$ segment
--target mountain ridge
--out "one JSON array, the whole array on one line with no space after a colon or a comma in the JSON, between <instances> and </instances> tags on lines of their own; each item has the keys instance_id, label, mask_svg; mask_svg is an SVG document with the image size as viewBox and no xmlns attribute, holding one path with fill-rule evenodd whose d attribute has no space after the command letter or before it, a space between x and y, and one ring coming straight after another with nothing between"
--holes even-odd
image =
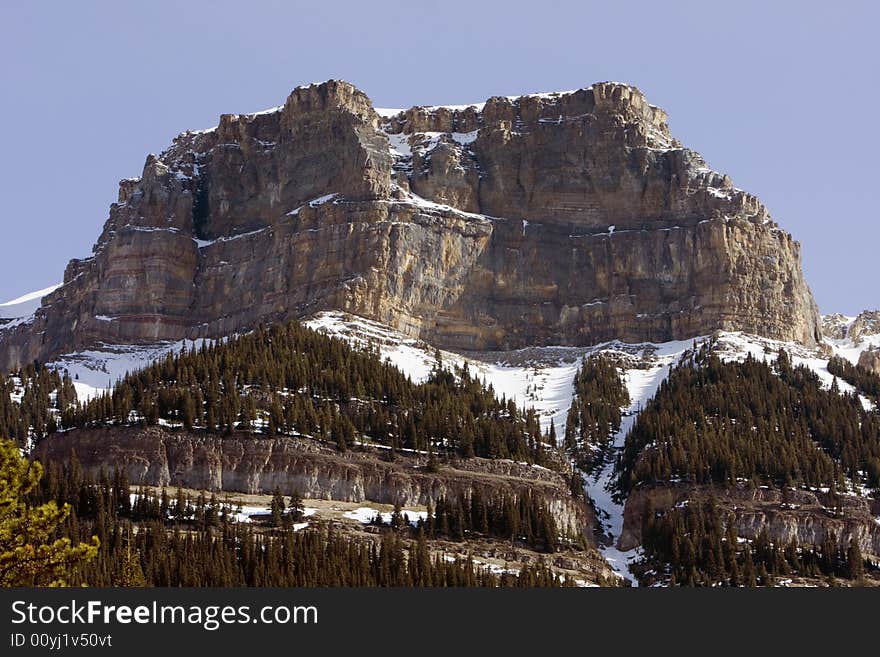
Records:
<instances>
[{"instance_id":1,"label":"mountain ridge","mask_svg":"<svg viewBox=\"0 0 880 657\"><path fill-rule=\"evenodd\" d=\"M255 114L222 115L217 128L181 134L164 154L148 156L141 178L125 180L91 257L69 263L62 287L49 295L32 320L0 330L0 364L7 368L103 342L124 344L223 336L268 322L334 309L367 317L439 346L460 349L507 349L541 344L587 345L615 338L632 342L690 338L718 329L739 330L813 345L821 339L818 312L800 269L799 244L775 225L760 200L738 189L670 136L664 111L649 104L637 88L602 82L574 92L489 98L481 108L415 107L388 118L376 113L367 96L348 83L331 81L294 90L283 106Z\"/></svg>"}]
</instances>

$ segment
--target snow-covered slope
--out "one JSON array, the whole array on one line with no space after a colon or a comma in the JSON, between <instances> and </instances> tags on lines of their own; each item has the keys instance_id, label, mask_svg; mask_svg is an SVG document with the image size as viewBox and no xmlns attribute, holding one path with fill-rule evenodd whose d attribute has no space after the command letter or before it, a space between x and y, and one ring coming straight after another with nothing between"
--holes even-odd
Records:
<instances>
[{"instance_id":1,"label":"snow-covered slope","mask_svg":"<svg viewBox=\"0 0 880 657\"><path fill-rule=\"evenodd\" d=\"M686 351L706 339L701 337L694 340L672 342L655 345L640 345L634 349L632 345L618 345L602 349L610 355L619 350L625 357L620 360L625 383L630 397L630 405L624 412L620 429L615 435L610 448L601 467L594 473L587 475L585 489L586 493L594 502L598 518L603 525L608 544L600 547L603 555L614 571L636 583L637 579L629 570L629 565L640 557L639 549L624 551L617 549L617 542L623 530L624 518L624 501L615 498L613 494L616 461L623 448L626 437L644 406L654 395L661 384Z\"/></svg>"},{"instance_id":2,"label":"snow-covered slope","mask_svg":"<svg viewBox=\"0 0 880 657\"><path fill-rule=\"evenodd\" d=\"M831 356L839 355L849 359L841 349L810 349L794 343L784 342L735 332L719 334L717 352L723 360L743 360L748 353L755 359L769 362L775 360L782 349L786 350L790 356L793 365L804 365L817 374L825 388L830 388L835 378L828 370L828 363ZM841 393L856 393L855 387L838 378L837 383ZM863 406L868 410L874 406L868 399L860 395ZM856 353L854 363L859 359Z\"/></svg>"},{"instance_id":3,"label":"snow-covered slope","mask_svg":"<svg viewBox=\"0 0 880 657\"><path fill-rule=\"evenodd\" d=\"M594 502L608 544L602 547L605 558L618 573L633 580L628 565L639 556L637 550L622 552L615 547L623 529L623 504L614 498L612 489L615 461L639 413L687 350L706 340L708 335L677 342L629 344L616 341L587 347L537 347L501 352L474 352L458 353L439 351L427 343L407 336L385 325L341 312L322 312L304 322L309 327L346 340L358 346L373 348L416 382L426 380L435 366L438 352L445 367L465 365L500 397L514 400L518 406L535 408L546 431L553 420L558 436L563 434L574 391L573 381L583 359L595 353L609 354L620 367L631 399L619 431L601 466L586 476L585 490ZM134 346L102 345L93 349L63 356L49 365L70 372L79 397L83 400L102 393L128 372L141 368L169 353L200 346L201 342L183 341ZM748 356L767 361L775 360L782 348L788 352L794 364L804 364L817 373L825 386L830 387L834 378L827 370L828 360L835 353L856 361L860 350L867 345L880 343L880 335L860 335L858 343L844 331L815 349L735 332L715 333L717 353L725 360L742 360ZM838 379L840 392L851 392L853 387ZM851 325L855 318L845 318L844 325ZM862 399L867 409L871 406L867 399Z\"/></svg>"},{"instance_id":4,"label":"snow-covered slope","mask_svg":"<svg viewBox=\"0 0 880 657\"><path fill-rule=\"evenodd\" d=\"M114 384L128 373L142 369L171 352L179 352L185 347L189 349L201 347L203 340L191 341L163 342L150 345L100 345L94 349L64 355L47 365L62 371L67 371L73 381L79 401L85 401L111 390Z\"/></svg>"},{"instance_id":5,"label":"snow-covered slope","mask_svg":"<svg viewBox=\"0 0 880 657\"><path fill-rule=\"evenodd\" d=\"M59 283L37 291L31 292L6 302L0 304L0 320L5 319L15 319L27 317L34 313L39 306L43 297L49 294L62 285Z\"/></svg>"},{"instance_id":6,"label":"snow-covered slope","mask_svg":"<svg viewBox=\"0 0 880 657\"><path fill-rule=\"evenodd\" d=\"M584 356L609 345L600 345L595 347L535 347L511 351L458 353L439 351L444 366L462 366L466 363L472 373L494 389L497 396L512 399L521 407L533 407L538 413L544 430L548 430L552 419L559 434L564 428L566 416L572 400L574 377ZM436 362L436 349L427 343L406 336L384 325L352 315L333 311L320 313L304 323L309 327L346 340L361 346L370 345L378 349L382 357L390 361L416 382L424 381L429 375Z\"/></svg>"},{"instance_id":7,"label":"snow-covered slope","mask_svg":"<svg viewBox=\"0 0 880 657\"><path fill-rule=\"evenodd\" d=\"M606 353L619 363L631 400L602 467L587 476L585 490L594 503L608 543L600 548L615 572L635 581L628 566L639 557L638 549L622 552L616 546L623 527L623 503L614 498L612 489L615 461L639 413L687 350L707 340L709 336L700 336L690 340L661 343L628 344L616 341L588 347L538 347L502 352L439 353L445 365L461 365L465 363L495 389L497 395L515 399L518 405L535 408L539 412L544 430L553 418L559 436L564 432L567 412L572 403L574 378L583 358L596 353ZM435 363L435 349L426 343L408 337L384 325L343 313L325 312L306 322L311 327L348 340L355 344L372 346L416 381L425 380ZM717 332L714 336L718 355L725 360L743 360L749 355L759 360L774 361L783 348L790 356L794 365L806 365L817 374L825 387L830 387L835 377L827 371L828 359L846 348L827 341L827 346L811 349L795 343L777 341L738 332ZM842 393L854 391L852 386L838 379L838 386ZM862 397L865 408L871 408L870 402Z\"/></svg>"},{"instance_id":8,"label":"snow-covered slope","mask_svg":"<svg viewBox=\"0 0 880 657\"><path fill-rule=\"evenodd\" d=\"M513 399L520 406L534 407L541 417L542 428L548 429L552 418L558 430L564 427L566 412L571 404L572 382L583 355L592 349L560 347L543 347L504 352L482 352L478 354L463 354L439 351L444 366L463 366L466 362L473 375L483 379L486 385L491 385L498 396ZM307 326L344 339L361 346L370 345L378 349L382 357L390 361L417 383L426 380L436 363L436 350L427 343L408 337L384 325L358 317L337 312L324 312L305 322Z\"/></svg>"},{"instance_id":9,"label":"snow-covered slope","mask_svg":"<svg viewBox=\"0 0 880 657\"><path fill-rule=\"evenodd\" d=\"M857 316L847 316L840 314L826 315L822 317L823 330L825 334L824 343L832 349L835 355L841 356L853 363L857 363L862 352L868 349L880 349L880 311L866 311Z\"/></svg>"}]
</instances>

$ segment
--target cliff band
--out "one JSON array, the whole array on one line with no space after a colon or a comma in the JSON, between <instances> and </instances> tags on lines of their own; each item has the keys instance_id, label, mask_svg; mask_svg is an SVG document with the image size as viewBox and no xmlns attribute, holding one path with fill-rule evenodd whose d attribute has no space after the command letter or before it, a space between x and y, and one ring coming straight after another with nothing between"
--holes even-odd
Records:
<instances>
[{"instance_id":1,"label":"cliff band","mask_svg":"<svg viewBox=\"0 0 880 657\"><path fill-rule=\"evenodd\" d=\"M148 155L141 178L124 180L91 257L69 262L62 286L48 296L32 318L0 328L0 366L6 369L99 343L140 343L228 335L267 322L336 309L376 320L445 348L502 349L544 344L587 345L615 338L633 342L684 339L724 328L813 345L820 336L818 312L800 268L799 245L773 222L758 198L740 190L671 136L665 114L633 87L609 82L571 92L495 98L467 108L417 107L401 112L376 112L367 96L347 82L333 81L295 89L282 107L255 114L222 116L216 129L182 133L162 155Z\"/></svg>"}]
</instances>

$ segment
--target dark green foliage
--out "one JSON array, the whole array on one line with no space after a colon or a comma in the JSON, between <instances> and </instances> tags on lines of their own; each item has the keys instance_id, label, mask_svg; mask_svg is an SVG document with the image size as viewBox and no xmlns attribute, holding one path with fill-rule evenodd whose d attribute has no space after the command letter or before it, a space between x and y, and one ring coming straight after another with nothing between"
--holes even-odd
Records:
<instances>
[{"instance_id":1,"label":"dark green foliage","mask_svg":"<svg viewBox=\"0 0 880 657\"><path fill-rule=\"evenodd\" d=\"M423 532L417 532L416 539L408 542L392 529L384 531L378 544L368 537L362 541L324 526L295 532L288 528L272 529L228 523L215 496L207 504L202 494L194 502L180 492L173 503L164 492L160 498L141 491L134 506L130 507L128 485L123 475L103 476L96 482L82 475L75 459L67 465L50 464L34 501L70 501L74 508L58 535L74 537L98 535L102 543L97 558L70 574L70 583L94 586L365 586L560 586L569 584L541 562L525 568L518 574L494 574L466 559L445 560L441 555L431 556Z\"/></svg>"},{"instance_id":2,"label":"dark green foliage","mask_svg":"<svg viewBox=\"0 0 880 657\"><path fill-rule=\"evenodd\" d=\"M298 490L296 488L290 497L287 514L293 522L301 520L304 516L305 507L304 507L302 498Z\"/></svg>"},{"instance_id":3,"label":"dark green foliage","mask_svg":"<svg viewBox=\"0 0 880 657\"><path fill-rule=\"evenodd\" d=\"M60 417L72 418L76 402L76 393L69 376L36 364L32 364L9 377L0 374L0 436L14 440L22 446L26 445L29 437L39 439L57 430ZM21 398L20 402L13 401L13 394L17 391ZM54 402L50 396L56 392Z\"/></svg>"},{"instance_id":4,"label":"dark green foliage","mask_svg":"<svg viewBox=\"0 0 880 657\"><path fill-rule=\"evenodd\" d=\"M741 479L781 486L800 484L816 486L842 486L842 475L863 480L871 487L880 486L880 416L864 410L857 397L822 389L818 377L804 366L793 367L783 351L773 367L750 357L740 363L724 363L705 346L688 362L674 370L639 417L627 439L619 465L619 487L626 493L635 486L674 481L696 484L731 484Z\"/></svg>"},{"instance_id":5,"label":"dark green foliage","mask_svg":"<svg viewBox=\"0 0 880 657\"><path fill-rule=\"evenodd\" d=\"M830 373L842 379L853 386L859 391L867 397L873 400L876 405L880 406L880 375L858 365L855 365L844 359L838 356L834 356L829 361L827 368Z\"/></svg>"},{"instance_id":6,"label":"dark green foliage","mask_svg":"<svg viewBox=\"0 0 880 657\"><path fill-rule=\"evenodd\" d=\"M427 518L419 521L417 528L429 538L445 538L459 541L478 536L502 538L539 550L554 552L559 545L559 533L552 515L546 505L534 497L527 489L519 495L501 495L490 504L482 498L477 488L468 500L453 502L441 497L434 508L429 506Z\"/></svg>"},{"instance_id":7,"label":"dark green foliage","mask_svg":"<svg viewBox=\"0 0 880 657\"><path fill-rule=\"evenodd\" d=\"M771 586L781 577L801 576L813 578L827 576L859 580L863 574L864 562L857 544L852 542L847 550L831 540L817 547L800 547L793 543L785 546L772 544L765 531L752 541L739 540L733 515L723 522L723 513L712 499L678 506L663 513L655 512L650 505L645 509L642 522L642 541L645 557L638 569L641 582L649 585L658 581L685 586Z\"/></svg>"},{"instance_id":8,"label":"dark green foliage","mask_svg":"<svg viewBox=\"0 0 880 657\"><path fill-rule=\"evenodd\" d=\"M600 355L587 358L578 372L574 380L575 394L571 407L568 413L564 439L564 447L573 457L580 468L587 470L591 469L616 432L620 430L621 422L621 409L629 405L630 401L628 391L614 363L609 359Z\"/></svg>"},{"instance_id":9,"label":"dark green foliage","mask_svg":"<svg viewBox=\"0 0 880 657\"><path fill-rule=\"evenodd\" d=\"M270 507L271 515L271 525L274 527L281 527L286 507L286 503L280 491L276 488L273 495Z\"/></svg>"},{"instance_id":10,"label":"dark green foliage","mask_svg":"<svg viewBox=\"0 0 880 657\"><path fill-rule=\"evenodd\" d=\"M377 352L352 348L346 343L290 322L220 342L171 354L143 370L127 376L109 393L81 405L68 395L59 395L61 409L54 415L48 411L51 390L67 390L69 379L62 380L57 373L30 367L22 376L28 385L21 405L11 401L8 381L0 378L0 429L23 442L31 426L37 439L55 430L53 416L62 428L138 423L155 424L161 420L175 426L224 434L239 430L267 436L304 434L335 443L340 451L354 448L366 435L371 440L398 449L428 450L465 457L509 458L547 465L546 443L535 411L518 409L513 401L499 400L463 367L452 372L436 367L426 383L415 385L395 367L381 360Z\"/></svg>"}]
</instances>

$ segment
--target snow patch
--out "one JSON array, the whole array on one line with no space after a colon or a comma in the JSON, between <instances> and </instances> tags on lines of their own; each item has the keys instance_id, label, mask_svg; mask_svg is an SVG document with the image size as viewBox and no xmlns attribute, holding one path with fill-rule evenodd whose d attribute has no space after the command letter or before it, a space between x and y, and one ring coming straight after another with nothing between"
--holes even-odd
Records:
<instances>
[{"instance_id":1,"label":"snow patch","mask_svg":"<svg viewBox=\"0 0 880 657\"><path fill-rule=\"evenodd\" d=\"M336 193L330 193L313 199L287 213L287 216L297 216L302 209L307 206L314 208L331 201L335 203L340 194Z\"/></svg>"},{"instance_id":2,"label":"snow patch","mask_svg":"<svg viewBox=\"0 0 880 657\"><path fill-rule=\"evenodd\" d=\"M402 133L398 133L394 134L389 134L388 136L391 154L396 158L400 158L404 159L412 157L412 150L409 141L409 135Z\"/></svg>"},{"instance_id":3,"label":"snow patch","mask_svg":"<svg viewBox=\"0 0 880 657\"><path fill-rule=\"evenodd\" d=\"M199 249L208 247L218 243L222 243L232 241L262 233L271 228L267 226L263 228L230 236L225 236L209 240L205 240L196 238L192 238Z\"/></svg>"},{"instance_id":4,"label":"snow patch","mask_svg":"<svg viewBox=\"0 0 880 657\"><path fill-rule=\"evenodd\" d=\"M625 367L623 371L624 381L630 397L630 405L623 412L620 430L614 435L611 447L602 465L595 474L586 476L585 491L594 502L598 519L602 522L610 544L599 548L614 571L637 584L637 580L629 567L642 556L639 548L623 551L617 547L623 529L624 513L624 503L614 497L615 467L617 457L622 451L626 437L644 406L655 394L660 385L687 350L704 341L705 336L693 340L675 341L658 344L645 344L641 359L632 361L632 367Z\"/></svg>"},{"instance_id":5,"label":"snow patch","mask_svg":"<svg viewBox=\"0 0 880 657\"><path fill-rule=\"evenodd\" d=\"M203 343L212 341L200 339L195 341L162 342L150 345L101 345L95 349L65 354L46 365L61 372L67 371L73 383L79 401L83 402L111 391L114 384L128 373L145 368L169 353L179 353L186 345L187 349L200 348Z\"/></svg>"},{"instance_id":6,"label":"snow patch","mask_svg":"<svg viewBox=\"0 0 880 657\"><path fill-rule=\"evenodd\" d=\"M363 524L370 524L379 516L383 524L390 524L393 512L380 512L375 509L367 507L359 507L353 510L344 512L343 517L350 519L355 520ZM400 514L406 516L410 524L417 527L419 520L425 521L427 517L427 511L409 510L403 509Z\"/></svg>"}]
</instances>

